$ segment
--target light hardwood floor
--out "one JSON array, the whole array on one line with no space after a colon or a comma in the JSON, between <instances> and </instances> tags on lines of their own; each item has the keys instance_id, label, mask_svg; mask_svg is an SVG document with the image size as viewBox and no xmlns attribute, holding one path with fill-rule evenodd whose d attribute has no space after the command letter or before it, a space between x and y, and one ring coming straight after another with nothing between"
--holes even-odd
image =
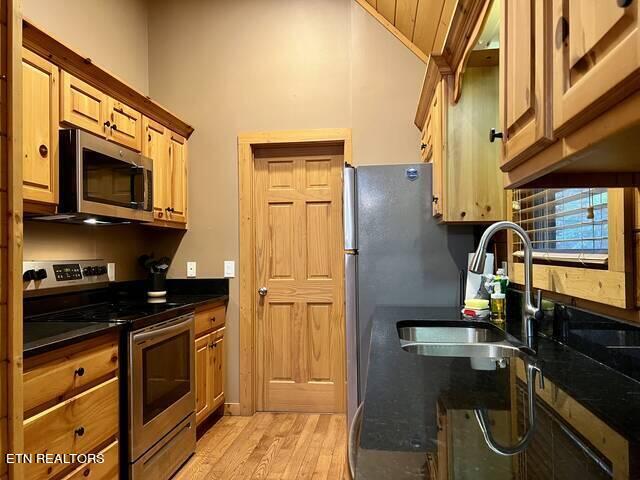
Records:
<instances>
[{"instance_id":1,"label":"light hardwood floor","mask_svg":"<svg viewBox=\"0 0 640 480\"><path fill-rule=\"evenodd\" d=\"M339 480L348 477L346 462L346 447L347 439L345 415L328 414L266 413L262 412L251 417L225 416L206 432L198 442L195 454L176 476L177 480L218 479L316 479Z\"/></svg>"}]
</instances>

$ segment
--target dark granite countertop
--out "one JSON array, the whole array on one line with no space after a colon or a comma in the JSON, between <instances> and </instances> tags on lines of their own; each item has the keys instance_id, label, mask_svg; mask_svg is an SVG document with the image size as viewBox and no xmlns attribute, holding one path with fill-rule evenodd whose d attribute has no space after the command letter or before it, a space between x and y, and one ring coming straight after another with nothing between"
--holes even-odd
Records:
<instances>
[{"instance_id":1,"label":"dark granite countertop","mask_svg":"<svg viewBox=\"0 0 640 480\"><path fill-rule=\"evenodd\" d=\"M448 479L467 478L482 479L519 478L516 472L524 467L532 476L521 478L605 478L603 469L586 455L588 448L579 447L568 435L559 414L538 399L537 422L532 441L526 451L516 457L500 456L488 448L473 412L473 408L488 408L495 436L503 445L511 445L524 431L526 387L509 374L509 368L485 371L473 369L469 358L427 357L404 351L400 345L396 323L405 320L436 320L459 319L459 309L430 307L388 307L377 308L374 318L363 418L357 453L356 478L363 479L437 478L436 470L448 469ZM548 382L561 389L592 415L629 443L631 462L629 478L638 478L637 461L640 442L640 382L548 337L538 338L538 358ZM513 321L508 331L516 337L520 327ZM621 468L604 459L605 470ZM582 440L582 432L569 427Z\"/></svg>"},{"instance_id":2,"label":"dark granite countertop","mask_svg":"<svg viewBox=\"0 0 640 480\"><path fill-rule=\"evenodd\" d=\"M119 330L126 325L113 322L57 322L36 321L32 322L25 322L23 329L23 355L25 359L36 355L54 350L114 331Z\"/></svg>"},{"instance_id":3,"label":"dark granite countertop","mask_svg":"<svg viewBox=\"0 0 640 480\"><path fill-rule=\"evenodd\" d=\"M144 289L140 288L140 282L130 282L114 285L107 289L86 293L29 299L28 308L25 307L24 336L23 356L26 358L60 348L104 334L115 329L128 329L133 324L138 328L191 312L200 307L222 304L228 301L227 288L212 288L209 281L176 280L168 282L170 290L164 303L148 304ZM109 316L102 313L107 306L114 304L135 312L130 323L110 321ZM77 302L86 302L86 305L78 307ZM97 317L101 321L93 321Z\"/></svg>"}]
</instances>

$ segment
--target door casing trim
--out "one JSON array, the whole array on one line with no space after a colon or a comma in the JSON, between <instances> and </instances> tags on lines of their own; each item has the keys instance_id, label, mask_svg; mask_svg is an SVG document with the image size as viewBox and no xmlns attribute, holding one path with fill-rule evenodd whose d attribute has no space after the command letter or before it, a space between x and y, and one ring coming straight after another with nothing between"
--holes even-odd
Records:
<instances>
[{"instance_id":1,"label":"door casing trim","mask_svg":"<svg viewBox=\"0 0 640 480\"><path fill-rule=\"evenodd\" d=\"M239 222L239 260L240 366L239 392L240 404L240 415L253 415L256 410L256 394L257 388L255 334L255 294L256 290L255 271L255 235L253 227L254 169L254 147L269 144L297 145L304 146L338 142L343 144L345 162L352 164L352 134L350 128L333 128L243 133L238 135L238 173L239 179L238 192L240 221Z\"/></svg>"}]
</instances>

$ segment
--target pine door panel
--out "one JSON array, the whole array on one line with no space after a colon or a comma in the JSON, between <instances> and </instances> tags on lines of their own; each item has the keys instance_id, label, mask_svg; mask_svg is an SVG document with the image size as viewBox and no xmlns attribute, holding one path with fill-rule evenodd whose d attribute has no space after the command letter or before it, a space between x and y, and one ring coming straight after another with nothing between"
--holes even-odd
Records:
<instances>
[{"instance_id":1,"label":"pine door panel","mask_svg":"<svg viewBox=\"0 0 640 480\"><path fill-rule=\"evenodd\" d=\"M183 137L171 132L170 141L170 153L168 194L170 198L170 205L169 220L183 223L187 223L187 146L186 141Z\"/></svg>"},{"instance_id":2,"label":"pine door panel","mask_svg":"<svg viewBox=\"0 0 640 480\"><path fill-rule=\"evenodd\" d=\"M640 88L640 58L639 1L633 1L622 7L616 1L588 0L573 1L552 0L553 52L553 128L556 135L566 135L597 116Z\"/></svg>"},{"instance_id":3,"label":"pine door panel","mask_svg":"<svg viewBox=\"0 0 640 480\"><path fill-rule=\"evenodd\" d=\"M153 204L154 218L161 220L166 220L168 203L167 194L168 187L169 155L169 132L165 127L150 119L143 117L143 130L145 138L143 139L142 150L143 155L153 160Z\"/></svg>"},{"instance_id":4,"label":"pine door panel","mask_svg":"<svg viewBox=\"0 0 640 480\"><path fill-rule=\"evenodd\" d=\"M58 144L59 104L58 67L52 64L29 50L23 49L22 71L23 93L23 103L22 107L23 119L23 193L24 199L43 203L58 204Z\"/></svg>"},{"instance_id":5,"label":"pine door panel","mask_svg":"<svg viewBox=\"0 0 640 480\"><path fill-rule=\"evenodd\" d=\"M314 151L306 155L297 149L288 156L281 151L257 157L255 161L256 275L258 287L267 287L267 294L260 297L256 291L257 307L258 409L269 411L295 411L312 413L344 411L344 359L343 274L342 179L343 157L332 149L325 153Z\"/></svg>"},{"instance_id":6,"label":"pine door panel","mask_svg":"<svg viewBox=\"0 0 640 480\"><path fill-rule=\"evenodd\" d=\"M107 134L106 122L108 117L107 112L107 96L103 93L85 82L64 71L61 71L61 121L69 125L78 127L103 137Z\"/></svg>"},{"instance_id":7,"label":"pine door panel","mask_svg":"<svg viewBox=\"0 0 640 480\"><path fill-rule=\"evenodd\" d=\"M551 27L549 17L551 6L550 0L514 0L501 3L502 16L501 21L501 86L502 130L505 136L502 164L502 170L510 170L542 149L552 141L551 111L551 83L549 74L551 69Z\"/></svg>"}]
</instances>

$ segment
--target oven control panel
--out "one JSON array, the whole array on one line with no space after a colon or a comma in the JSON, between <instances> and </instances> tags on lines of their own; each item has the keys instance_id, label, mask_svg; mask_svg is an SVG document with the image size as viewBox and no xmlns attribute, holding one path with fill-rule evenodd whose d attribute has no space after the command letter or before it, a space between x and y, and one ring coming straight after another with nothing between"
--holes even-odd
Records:
<instances>
[{"instance_id":1,"label":"oven control panel","mask_svg":"<svg viewBox=\"0 0 640 480\"><path fill-rule=\"evenodd\" d=\"M82 272L79 264L55 264L52 266L55 276L56 281L78 280L82 279Z\"/></svg>"},{"instance_id":2,"label":"oven control panel","mask_svg":"<svg viewBox=\"0 0 640 480\"><path fill-rule=\"evenodd\" d=\"M36 295L40 292L50 294L52 289L63 288L76 290L83 289L98 288L109 281L107 263L102 260L85 260L81 261L23 261L23 289L26 295Z\"/></svg>"}]
</instances>

